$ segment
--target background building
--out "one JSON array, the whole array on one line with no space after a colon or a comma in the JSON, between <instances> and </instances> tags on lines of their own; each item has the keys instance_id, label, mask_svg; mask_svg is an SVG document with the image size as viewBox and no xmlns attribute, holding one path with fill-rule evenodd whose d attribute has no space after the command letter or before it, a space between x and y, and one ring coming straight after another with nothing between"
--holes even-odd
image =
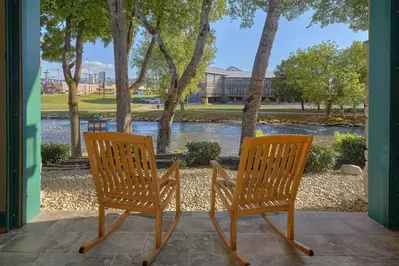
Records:
<instances>
[{"instance_id":1,"label":"background building","mask_svg":"<svg viewBox=\"0 0 399 266\"><path fill-rule=\"evenodd\" d=\"M225 69L217 67L209 67L206 71L206 78L198 85L199 89L199 95L203 97L207 97L211 102L216 101L221 95L225 95L234 100L244 100L248 95L248 90L252 73L251 71L243 71L233 66L232 66ZM273 72L267 72L265 77L264 88L264 92L263 97L268 98L272 97L271 85L271 80L274 76Z\"/></svg>"}]
</instances>

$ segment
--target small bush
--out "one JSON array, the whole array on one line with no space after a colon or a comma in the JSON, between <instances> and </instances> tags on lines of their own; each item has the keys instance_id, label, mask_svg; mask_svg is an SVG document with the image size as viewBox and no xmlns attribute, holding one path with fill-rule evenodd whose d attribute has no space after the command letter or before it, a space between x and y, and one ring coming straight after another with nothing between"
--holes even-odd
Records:
<instances>
[{"instance_id":1,"label":"small bush","mask_svg":"<svg viewBox=\"0 0 399 266\"><path fill-rule=\"evenodd\" d=\"M212 160L217 159L220 155L221 151L221 147L219 143L215 142L203 141L194 141L186 144L186 146L188 150L187 159L187 163L190 165L208 165L210 160Z\"/></svg>"},{"instance_id":2,"label":"small bush","mask_svg":"<svg viewBox=\"0 0 399 266\"><path fill-rule=\"evenodd\" d=\"M220 96L219 101L219 102L223 104L227 104L229 100L228 96L223 94L223 95Z\"/></svg>"},{"instance_id":3,"label":"small bush","mask_svg":"<svg viewBox=\"0 0 399 266\"><path fill-rule=\"evenodd\" d=\"M180 169L182 169L186 167L187 166L187 162L183 159L182 159L177 156L175 157L173 157L170 162L171 166L174 162L175 164L175 161L179 160L180 162L179 167L180 165Z\"/></svg>"},{"instance_id":4,"label":"small bush","mask_svg":"<svg viewBox=\"0 0 399 266\"><path fill-rule=\"evenodd\" d=\"M364 156L364 152L366 149L366 137L355 134L345 133L347 134L342 134L338 132L335 132L335 141L333 144L334 150L339 154L340 158L346 161L351 164L359 165L360 166L364 164L365 160Z\"/></svg>"},{"instance_id":5,"label":"small bush","mask_svg":"<svg viewBox=\"0 0 399 266\"><path fill-rule=\"evenodd\" d=\"M208 99L209 98L206 97L202 98L202 104L208 104Z\"/></svg>"},{"instance_id":6,"label":"small bush","mask_svg":"<svg viewBox=\"0 0 399 266\"><path fill-rule=\"evenodd\" d=\"M257 130L256 131L256 137L260 137L265 136L264 132L260 129L259 129Z\"/></svg>"},{"instance_id":7,"label":"small bush","mask_svg":"<svg viewBox=\"0 0 399 266\"><path fill-rule=\"evenodd\" d=\"M267 103L265 104L270 103L270 99L266 97L263 101L263 103Z\"/></svg>"},{"instance_id":8,"label":"small bush","mask_svg":"<svg viewBox=\"0 0 399 266\"><path fill-rule=\"evenodd\" d=\"M70 147L68 144L50 143L48 144L42 144L41 147L41 154L42 162L43 164L54 163L61 163L67 160L70 156Z\"/></svg>"},{"instance_id":9,"label":"small bush","mask_svg":"<svg viewBox=\"0 0 399 266\"><path fill-rule=\"evenodd\" d=\"M335 165L336 161L336 154L333 148L329 146L317 145L313 144L311 148L309 154L306 165L305 170L307 172L319 172L328 171L332 169Z\"/></svg>"}]
</instances>

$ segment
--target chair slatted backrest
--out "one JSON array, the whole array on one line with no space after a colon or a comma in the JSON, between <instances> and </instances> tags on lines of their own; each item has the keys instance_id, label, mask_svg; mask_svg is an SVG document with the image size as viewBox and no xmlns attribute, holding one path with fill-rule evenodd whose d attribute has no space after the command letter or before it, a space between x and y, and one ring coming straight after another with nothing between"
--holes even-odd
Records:
<instances>
[{"instance_id":1,"label":"chair slatted backrest","mask_svg":"<svg viewBox=\"0 0 399 266\"><path fill-rule=\"evenodd\" d=\"M246 138L243 143L236 183L236 187L233 204L254 204L265 201L272 200L282 200L295 199L297 192L307 159L313 138L312 136L292 135L274 135L255 138Z\"/></svg>"},{"instance_id":2,"label":"chair slatted backrest","mask_svg":"<svg viewBox=\"0 0 399 266\"><path fill-rule=\"evenodd\" d=\"M85 133L84 136L92 173L98 196L100 201L105 197L109 197L149 202L159 204L159 189L157 185L157 172L154 152L152 138L148 136L141 136L132 134L115 132L98 132L96 133Z\"/></svg>"}]
</instances>

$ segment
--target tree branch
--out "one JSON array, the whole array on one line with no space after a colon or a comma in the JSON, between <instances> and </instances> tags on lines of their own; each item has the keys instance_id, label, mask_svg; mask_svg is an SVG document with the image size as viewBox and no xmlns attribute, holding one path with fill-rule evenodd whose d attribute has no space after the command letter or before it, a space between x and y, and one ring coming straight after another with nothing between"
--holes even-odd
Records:
<instances>
[{"instance_id":1,"label":"tree branch","mask_svg":"<svg viewBox=\"0 0 399 266\"><path fill-rule=\"evenodd\" d=\"M74 66L75 68L76 61L73 61L73 62L69 64L69 68L72 69Z\"/></svg>"},{"instance_id":2,"label":"tree branch","mask_svg":"<svg viewBox=\"0 0 399 266\"><path fill-rule=\"evenodd\" d=\"M76 43L76 59L74 63L75 63L76 67L75 66L74 81L77 83L79 83L81 75L82 65L83 46L83 29L80 27L77 34Z\"/></svg>"},{"instance_id":3,"label":"tree branch","mask_svg":"<svg viewBox=\"0 0 399 266\"><path fill-rule=\"evenodd\" d=\"M137 27L134 22L135 14L135 6L133 6L132 13L132 17L129 26L127 34L127 42L128 40L127 46L127 48L128 56L133 45L136 33Z\"/></svg>"},{"instance_id":4,"label":"tree branch","mask_svg":"<svg viewBox=\"0 0 399 266\"><path fill-rule=\"evenodd\" d=\"M157 28L152 27L152 26L147 19L145 15L142 11L139 6L138 0L134 0L136 14L138 17L142 22L144 26L157 42L159 46L160 50L164 56L166 62L168 66L170 72L172 85L176 82L177 82L177 76L178 78L176 65L174 64L173 60L168 51L166 46L163 41L162 37L161 37ZM173 86L171 87L175 87L177 86Z\"/></svg>"},{"instance_id":5,"label":"tree branch","mask_svg":"<svg viewBox=\"0 0 399 266\"><path fill-rule=\"evenodd\" d=\"M155 39L153 36L152 38L146 54L143 62L141 68L140 74L138 78L129 88L129 90L137 91L139 88L142 84L146 76L148 69L148 64L151 57L153 48L155 44Z\"/></svg>"},{"instance_id":6,"label":"tree branch","mask_svg":"<svg viewBox=\"0 0 399 266\"><path fill-rule=\"evenodd\" d=\"M196 45L193 55L189 63L185 69L179 81L178 88L178 93L179 97L187 86L193 77L200 63L204 53L204 50L210 30L209 21L209 16L211 9L212 4L212 0L203 0L202 5L202 9L200 17L199 30L197 38Z\"/></svg>"}]
</instances>

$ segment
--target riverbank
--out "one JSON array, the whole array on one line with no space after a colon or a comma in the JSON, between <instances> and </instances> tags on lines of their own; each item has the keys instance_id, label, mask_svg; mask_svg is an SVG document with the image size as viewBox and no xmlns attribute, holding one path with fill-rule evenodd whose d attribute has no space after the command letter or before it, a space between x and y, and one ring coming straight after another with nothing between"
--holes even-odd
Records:
<instances>
[{"instance_id":1,"label":"riverbank","mask_svg":"<svg viewBox=\"0 0 399 266\"><path fill-rule=\"evenodd\" d=\"M258 116L259 123L264 124L284 124L288 125L293 124L318 125L325 126L364 126L364 115L345 115L345 117L335 116L328 117L319 114L299 113L292 114L282 113L269 113L262 111ZM241 123L242 113L239 111L236 112L230 111L229 112L220 110L211 111L189 110L183 111L177 110L174 121L185 122L192 122L229 123L234 124ZM80 117L82 120L99 119L108 119L112 121L116 120L116 111L80 111ZM150 121L154 122L158 121L162 113L162 110L144 110L142 111L133 111L132 116L133 121ZM69 111L42 111L41 115L43 119L69 119Z\"/></svg>"},{"instance_id":2,"label":"riverbank","mask_svg":"<svg viewBox=\"0 0 399 266\"><path fill-rule=\"evenodd\" d=\"M344 175L338 172L330 172L318 174L305 174L299 189L295 206L296 210L309 211L367 212L367 204L359 200L358 196L362 194L363 188L363 177ZM45 192L41 202L41 210L95 210L98 208L97 203L97 198L91 175L89 170L78 169L72 170L50 170L44 167L42 174L42 190ZM189 168L181 170L181 177L182 209L189 211L204 211L209 210L210 202L210 192L211 170L208 166L201 168ZM222 211L223 207L221 202L217 202L217 209ZM236 177L236 171L227 170L232 177ZM173 202L166 210L173 210L175 207ZM162 168L159 172L160 177L166 170Z\"/></svg>"}]
</instances>

